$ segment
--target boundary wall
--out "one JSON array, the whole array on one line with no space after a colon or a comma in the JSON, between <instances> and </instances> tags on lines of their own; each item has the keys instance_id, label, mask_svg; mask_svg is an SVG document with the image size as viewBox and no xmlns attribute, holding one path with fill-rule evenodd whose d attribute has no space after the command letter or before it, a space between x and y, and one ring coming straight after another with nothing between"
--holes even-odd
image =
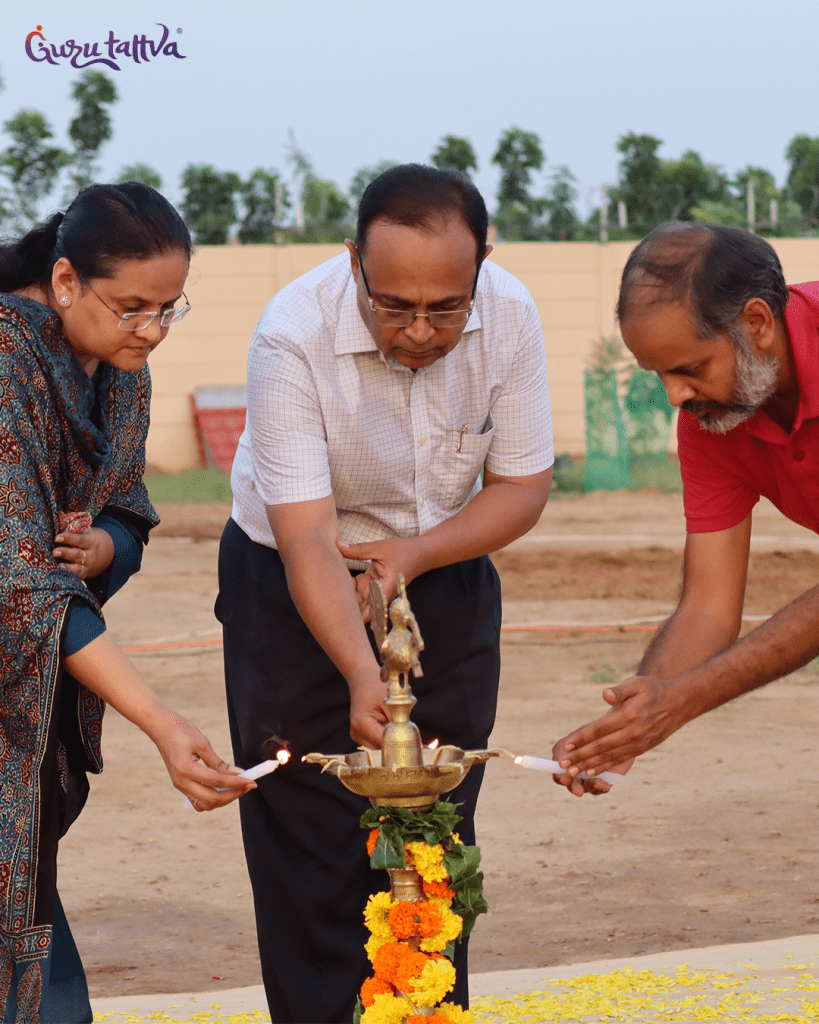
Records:
<instances>
[{"instance_id":1,"label":"boundary wall","mask_svg":"<svg viewBox=\"0 0 819 1024\"><path fill-rule=\"evenodd\" d=\"M245 384L247 355L256 320L271 297L292 280L343 250L339 245L228 245L200 247L195 254L186 292L194 308L187 318L173 329L150 358L153 392L147 454L149 466L167 472L179 472L198 466L198 455L188 397L196 386ZM556 453L584 453L583 369L592 341L615 330L614 312L620 275L634 243L559 242L555 243L497 243L490 258L520 279L532 294L540 313L548 356ZM786 239L773 242L782 262L787 280L791 283L819 279L819 239Z\"/></svg>"}]
</instances>

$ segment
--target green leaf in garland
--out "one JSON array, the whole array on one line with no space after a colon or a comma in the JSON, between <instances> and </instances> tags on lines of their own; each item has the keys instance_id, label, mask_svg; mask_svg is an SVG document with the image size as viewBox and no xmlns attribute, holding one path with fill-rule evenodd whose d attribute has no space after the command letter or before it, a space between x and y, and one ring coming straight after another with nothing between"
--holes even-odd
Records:
<instances>
[{"instance_id":1,"label":"green leaf in garland","mask_svg":"<svg viewBox=\"0 0 819 1024\"><path fill-rule=\"evenodd\" d=\"M444 956L448 958L450 961L454 961L455 949L455 939L446 946L442 952Z\"/></svg>"},{"instance_id":2,"label":"green leaf in garland","mask_svg":"<svg viewBox=\"0 0 819 1024\"><path fill-rule=\"evenodd\" d=\"M360 1024L361 1017L363 1013L363 1006L360 995L357 998L357 999L353 1017L353 1024Z\"/></svg>"},{"instance_id":3,"label":"green leaf in garland","mask_svg":"<svg viewBox=\"0 0 819 1024\"><path fill-rule=\"evenodd\" d=\"M396 829L389 823L384 823L379 831L378 837L370 859L371 869L389 869L402 868L406 866L406 860L403 841Z\"/></svg>"}]
</instances>

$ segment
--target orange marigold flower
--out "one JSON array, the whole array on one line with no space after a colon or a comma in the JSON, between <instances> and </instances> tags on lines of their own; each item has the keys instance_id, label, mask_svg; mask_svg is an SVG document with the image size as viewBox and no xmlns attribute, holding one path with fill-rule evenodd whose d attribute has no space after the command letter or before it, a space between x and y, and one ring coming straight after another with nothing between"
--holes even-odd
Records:
<instances>
[{"instance_id":1,"label":"orange marigold flower","mask_svg":"<svg viewBox=\"0 0 819 1024\"><path fill-rule=\"evenodd\" d=\"M419 901L416 905L416 913L417 917L416 932L420 937L429 937L438 933L442 927L443 919L440 909L433 903L426 901Z\"/></svg>"},{"instance_id":2,"label":"orange marigold flower","mask_svg":"<svg viewBox=\"0 0 819 1024\"><path fill-rule=\"evenodd\" d=\"M374 973L376 977L388 982L402 992L411 992L413 988L412 979L419 976L429 959L425 954L413 951L407 946L401 943L386 943L378 949L373 960Z\"/></svg>"},{"instance_id":3,"label":"orange marigold flower","mask_svg":"<svg viewBox=\"0 0 819 1024\"><path fill-rule=\"evenodd\" d=\"M443 919L441 912L435 904L425 900L396 902L389 911L389 923L390 929L395 937L404 940L416 935L423 937L429 937L435 935L441 930Z\"/></svg>"},{"instance_id":4,"label":"orange marigold flower","mask_svg":"<svg viewBox=\"0 0 819 1024\"><path fill-rule=\"evenodd\" d=\"M375 995L380 994L393 994L394 990L391 984L376 977L370 977L365 980L360 991L362 1003L364 1007L369 1007L374 1004Z\"/></svg>"},{"instance_id":5,"label":"orange marigold flower","mask_svg":"<svg viewBox=\"0 0 819 1024\"><path fill-rule=\"evenodd\" d=\"M406 1019L406 1024L451 1024L449 1017L443 1014L435 1013L430 1016L412 1015Z\"/></svg>"},{"instance_id":6,"label":"orange marigold flower","mask_svg":"<svg viewBox=\"0 0 819 1024\"><path fill-rule=\"evenodd\" d=\"M389 923L390 929L395 937L402 940L408 939L416 933L416 904L411 901L401 901L393 904L389 912Z\"/></svg>"},{"instance_id":7,"label":"orange marigold flower","mask_svg":"<svg viewBox=\"0 0 819 1024\"><path fill-rule=\"evenodd\" d=\"M448 882L452 880L448 878L446 881L423 881L423 890L426 896L432 896L443 899L454 899L456 893L448 887Z\"/></svg>"},{"instance_id":8,"label":"orange marigold flower","mask_svg":"<svg viewBox=\"0 0 819 1024\"><path fill-rule=\"evenodd\" d=\"M367 843L367 851L369 856L372 856L379 833L379 828L374 828L370 831Z\"/></svg>"}]
</instances>

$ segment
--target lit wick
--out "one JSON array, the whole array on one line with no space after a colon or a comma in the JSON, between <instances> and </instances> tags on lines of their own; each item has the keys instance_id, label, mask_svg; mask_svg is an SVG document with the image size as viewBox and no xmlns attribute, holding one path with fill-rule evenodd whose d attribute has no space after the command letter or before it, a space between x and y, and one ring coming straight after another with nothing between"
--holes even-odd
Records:
<instances>
[{"instance_id":1,"label":"lit wick","mask_svg":"<svg viewBox=\"0 0 819 1024\"><path fill-rule=\"evenodd\" d=\"M436 738L431 741L428 745L428 749L433 750L437 749L440 741Z\"/></svg>"},{"instance_id":2,"label":"lit wick","mask_svg":"<svg viewBox=\"0 0 819 1024\"><path fill-rule=\"evenodd\" d=\"M523 767L556 775L567 773L567 769L562 768L558 761L524 755L514 757L514 763ZM589 776L584 772L575 777L581 779L589 778L593 780L597 779L613 785L621 783L624 779L623 775L615 772L603 771L599 775Z\"/></svg>"},{"instance_id":3,"label":"lit wick","mask_svg":"<svg viewBox=\"0 0 819 1024\"><path fill-rule=\"evenodd\" d=\"M241 772L235 777L256 780L271 773L290 759L290 752L285 749L280 749L277 753L275 759L267 760ZM193 806L192 802L186 797L182 803L183 809L192 810ZM226 791L227 787L216 787L216 792L221 792Z\"/></svg>"}]
</instances>

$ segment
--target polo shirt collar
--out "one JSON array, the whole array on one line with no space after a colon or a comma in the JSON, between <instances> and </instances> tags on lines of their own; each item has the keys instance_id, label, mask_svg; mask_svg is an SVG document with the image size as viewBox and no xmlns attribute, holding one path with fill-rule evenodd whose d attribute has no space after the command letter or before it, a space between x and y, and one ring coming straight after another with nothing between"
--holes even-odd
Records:
<instances>
[{"instance_id":1,"label":"polo shirt collar","mask_svg":"<svg viewBox=\"0 0 819 1024\"><path fill-rule=\"evenodd\" d=\"M334 351L337 356L357 353L372 352L380 353L359 312L357 301L357 286L351 271L342 301L334 339ZM480 329L481 322L478 310L478 301L480 297L480 288L476 293L476 302L464 329L464 334ZM392 360L386 359L385 363L390 364Z\"/></svg>"},{"instance_id":2,"label":"polo shirt collar","mask_svg":"<svg viewBox=\"0 0 819 1024\"><path fill-rule=\"evenodd\" d=\"M819 375L816 370L819 365L819 283L808 286L799 286L791 292L785 314L785 318L800 394L799 405L793 428L794 433L804 420L819 417Z\"/></svg>"},{"instance_id":3,"label":"polo shirt collar","mask_svg":"<svg viewBox=\"0 0 819 1024\"><path fill-rule=\"evenodd\" d=\"M799 403L790 436L760 410L746 423L749 433L767 442L782 443L784 438L794 436L805 420L819 417L819 376L816 369L819 364L819 283L793 286L785 312L785 322L799 388Z\"/></svg>"}]
</instances>

